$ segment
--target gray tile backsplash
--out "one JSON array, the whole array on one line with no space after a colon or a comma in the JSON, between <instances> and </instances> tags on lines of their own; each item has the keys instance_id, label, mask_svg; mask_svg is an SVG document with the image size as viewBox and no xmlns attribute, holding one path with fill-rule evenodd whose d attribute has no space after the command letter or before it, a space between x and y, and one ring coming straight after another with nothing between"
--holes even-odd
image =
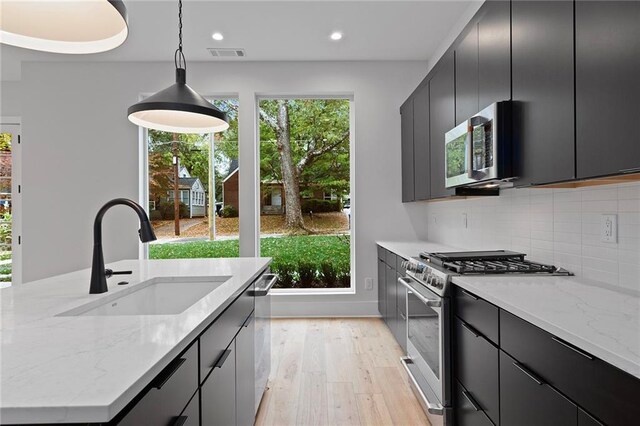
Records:
<instances>
[{"instance_id":1,"label":"gray tile backsplash","mask_svg":"<svg viewBox=\"0 0 640 426\"><path fill-rule=\"evenodd\" d=\"M598 281L640 291L640 182L573 189L533 188L503 190L500 197L481 198L429 203L427 207L428 237L431 241L472 249L509 249L526 253L530 259L563 267L578 275ZM618 222L617 243L602 242L600 238L601 218L602 214L616 214Z\"/></svg>"}]
</instances>

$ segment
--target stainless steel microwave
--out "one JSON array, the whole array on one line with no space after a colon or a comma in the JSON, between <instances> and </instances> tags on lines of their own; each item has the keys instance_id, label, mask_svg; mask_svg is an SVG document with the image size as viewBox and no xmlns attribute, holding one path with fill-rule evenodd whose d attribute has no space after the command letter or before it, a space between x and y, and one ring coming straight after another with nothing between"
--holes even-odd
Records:
<instances>
[{"instance_id":1,"label":"stainless steel microwave","mask_svg":"<svg viewBox=\"0 0 640 426\"><path fill-rule=\"evenodd\" d=\"M447 188L466 186L489 185L515 177L511 125L511 112L512 108L510 100L492 104L445 134L445 182Z\"/></svg>"}]
</instances>

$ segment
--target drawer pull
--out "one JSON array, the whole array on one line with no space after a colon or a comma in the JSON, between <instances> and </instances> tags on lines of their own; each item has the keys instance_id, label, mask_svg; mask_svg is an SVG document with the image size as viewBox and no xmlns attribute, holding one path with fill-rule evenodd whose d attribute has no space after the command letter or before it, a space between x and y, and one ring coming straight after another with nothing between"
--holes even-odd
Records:
<instances>
[{"instance_id":1,"label":"drawer pull","mask_svg":"<svg viewBox=\"0 0 640 426\"><path fill-rule=\"evenodd\" d=\"M153 388L154 387L158 389L161 389L173 375L183 364L186 360L186 358L180 358L171 362L157 377L154 382Z\"/></svg>"},{"instance_id":2,"label":"drawer pull","mask_svg":"<svg viewBox=\"0 0 640 426\"><path fill-rule=\"evenodd\" d=\"M594 357L587 353L577 348L570 344L565 342L558 338L552 336L552 340L579 354L580 355L590 360L594 360Z\"/></svg>"},{"instance_id":3,"label":"drawer pull","mask_svg":"<svg viewBox=\"0 0 640 426\"><path fill-rule=\"evenodd\" d=\"M402 320L405 321L406 321L406 316L401 312L399 312L399 314Z\"/></svg>"},{"instance_id":4,"label":"drawer pull","mask_svg":"<svg viewBox=\"0 0 640 426\"><path fill-rule=\"evenodd\" d=\"M481 409L475 400L471 395L470 393L465 390L462 393L470 404L471 404L475 411L481 411Z\"/></svg>"},{"instance_id":5,"label":"drawer pull","mask_svg":"<svg viewBox=\"0 0 640 426\"><path fill-rule=\"evenodd\" d=\"M471 293L463 289L461 289L461 292L465 295L477 301L480 298Z\"/></svg>"},{"instance_id":6,"label":"drawer pull","mask_svg":"<svg viewBox=\"0 0 640 426\"><path fill-rule=\"evenodd\" d=\"M464 322L461 322L462 326L475 336L476 338L480 337L480 334L476 331L472 327L468 325Z\"/></svg>"},{"instance_id":7,"label":"drawer pull","mask_svg":"<svg viewBox=\"0 0 640 426\"><path fill-rule=\"evenodd\" d=\"M231 349L226 349L219 358L217 362L215 363L214 368L222 368L223 365L231 353Z\"/></svg>"},{"instance_id":8,"label":"drawer pull","mask_svg":"<svg viewBox=\"0 0 640 426\"><path fill-rule=\"evenodd\" d=\"M518 362L513 362L513 365L539 385L543 385L545 382L536 375L530 371L528 369Z\"/></svg>"},{"instance_id":9,"label":"drawer pull","mask_svg":"<svg viewBox=\"0 0 640 426\"><path fill-rule=\"evenodd\" d=\"M172 426L180 426L184 425L187 421L188 420L188 416L179 416L175 418L171 425Z\"/></svg>"}]
</instances>

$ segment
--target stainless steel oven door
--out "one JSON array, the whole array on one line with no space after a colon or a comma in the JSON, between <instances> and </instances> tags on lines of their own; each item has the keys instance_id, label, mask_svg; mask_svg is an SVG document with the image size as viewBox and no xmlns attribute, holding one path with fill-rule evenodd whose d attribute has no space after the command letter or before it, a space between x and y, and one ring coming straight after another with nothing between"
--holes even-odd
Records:
<instances>
[{"instance_id":1,"label":"stainless steel oven door","mask_svg":"<svg viewBox=\"0 0 640 426\"><path fill-rule=\"evenodd\" d=\"M415 386L420 387L423 403L429 413L443 415L450 401L445 390L446 378L449 372L446 331L449 299L440 297L409 277L398 279L406 290L407 316L407 358L403 360L406 369Z\"/></svg>"}]
</instances>

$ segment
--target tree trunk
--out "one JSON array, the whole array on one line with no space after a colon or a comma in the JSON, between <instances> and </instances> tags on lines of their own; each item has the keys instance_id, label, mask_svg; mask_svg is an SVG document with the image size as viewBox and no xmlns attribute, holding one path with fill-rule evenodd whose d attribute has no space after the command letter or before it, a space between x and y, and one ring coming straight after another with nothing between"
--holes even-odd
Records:
<instances>
[{"instance_id":1,"label":"tree trunk","mask_svg":"<svg viewBox=\"0 0 640 426\"><path fill-rule=\"evenodd\" d=\"M178 135L174 133L173 136L172 146L173 156L174 190L174 232L175 236L180 236L180 219L179 214L180 210L179 189L179 164L178 147L177 143Z\"/></svg>"},{"instance_id":2,"label":"tree trunk","mask_svg":"<svg viewBox=\"0 0 640 426\"><path fill-rule=\"evenodd\" d=\"M291 147L290 133L289 112L286 100L277 100L278 109L277 122L277 147L279 154L282 172L282 176L285 195L285 210L286 214L285 223L290 233L294 233L307 232L304 225L301 208L300 198L299 179L296 167L293 162Z\"/></svg>"}]
</instances>

